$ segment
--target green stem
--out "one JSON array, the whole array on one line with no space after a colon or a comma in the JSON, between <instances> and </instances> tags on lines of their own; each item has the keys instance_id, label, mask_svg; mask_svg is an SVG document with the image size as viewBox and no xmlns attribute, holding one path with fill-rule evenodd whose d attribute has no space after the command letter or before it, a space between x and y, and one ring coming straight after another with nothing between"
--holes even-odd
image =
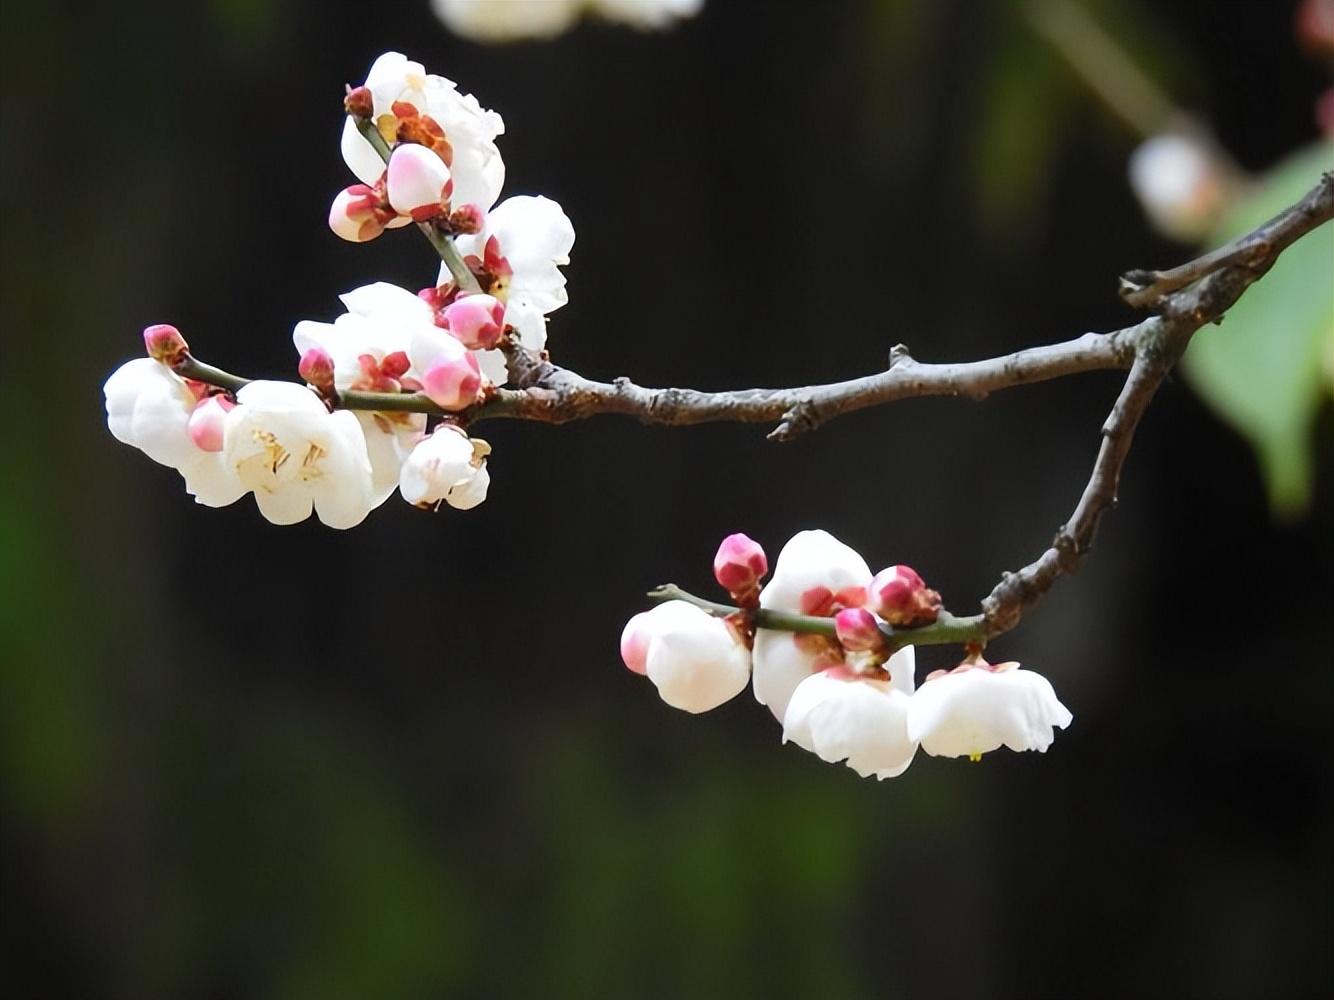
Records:
<instances>
[{"instance_id":1,"label":"green stem","mask_svg":"<svg viewBox=\"0 0 1334 1000\"><path fill-rule=\"evenodd\" d=\"M477 280L459 254L451 237L440 231L433 221L418 223L418 228L424 234L448 269L457 287L464 292L477 293L482 290ZM352 119L360 133L387 164L392 151L374 123L369 119L353 115Z\"/></svg>"},{"instance_id":2,"label":"green stem","mask_svg":"<svg viewBox=\"0 0 1334 1000\"><path fill-rule=\"evenodd\" d=\"M183 360L173 366L173 371L182 377L216 386L233 393L248 384L250 380L230 373L211 365L199 361L186 353Z\"/></svg>"},{"instance_id":3,"label":"green stem","mask_svg":"<svg viewBox=\"0 0 1334 1000\"><path fill-rule=\"evenodd\" d=\"M983 643L987 640L983 615L961 618L942 611L935 623L917 628L896 628L881 624L890 653L909 645L929 645ZM834 620L828 617L810 616L767 609L757 609L753 613L757 627L771 630L836 637ZM700 598L673 584L666 584L648 592L648 597L655 601L683 600L717 617L723 617L737 613L740 608Z\"/></svg>"}]
</instances>

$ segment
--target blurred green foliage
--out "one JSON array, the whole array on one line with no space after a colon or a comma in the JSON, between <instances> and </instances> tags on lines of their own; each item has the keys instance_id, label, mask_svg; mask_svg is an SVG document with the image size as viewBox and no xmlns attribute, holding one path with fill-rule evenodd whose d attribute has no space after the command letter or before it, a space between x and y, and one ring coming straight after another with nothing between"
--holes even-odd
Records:
<instances>
[{"instance_id":1,"label":"blurred green foliage","mask_svg":"<svg viewBox=\"0 0 1334 1000\"><path fill-rule=\"evenodd\" d=\"M1268 274L1227 313L1220 328L1205 330L1193 340L1184 360L1184 370L1192 385L1217 413L1249 441L1256 453L1275 515L1293 517L1309 508L1313 484L1315 419L1334 389L1334 234L1327 226L1287 250ZM1209 245L1218 245L1257 226L1296 201L1311 188L1322 171L1334 169L1334 143L1316 144L1281 162L1259 180L1255 188L1230 209Z\"/></svg>"}]
</instances>

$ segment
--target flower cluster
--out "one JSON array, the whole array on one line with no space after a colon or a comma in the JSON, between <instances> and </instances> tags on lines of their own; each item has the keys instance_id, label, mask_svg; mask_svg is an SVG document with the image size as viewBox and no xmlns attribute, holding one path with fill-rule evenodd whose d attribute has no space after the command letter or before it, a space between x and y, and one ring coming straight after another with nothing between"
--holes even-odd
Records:
<instances>
[{"instance_id":1,"label":"flower cluster","mask_svg":"<svg viewBox=\"0 0 1334 1000\"><path fill-rule=\"evenodd\" d=\"M124 364L104 385L108 420L113 436L180 472L199 503L223 507L252 492L262 516L277 524L295 523L315 513L324 524L342 529L356 524L397 490L410 503L423 507L473 508L487 497L489 445L463 430L467 412L507 379L504 349L515 345L538 354L546 345L546 316L567 302L563 273L574 239L573 227L557 202L538 196L513 196L497 205L505 168L494 139L504 131L502 119L448 82L397 52L378 57L364 83L346 95L342 155L360 183L337 195L329 224L340 237L359 243L414 221L427 229L445 261L431 286L417 293L380 281L340 296L346 311L332 322L301 321L293 330L299 373L308 385L252 380L231 392L188 377L196 367L178 330L162 324L144 331L149 356ZM354 393L419 393L446 414L430 434L426 413L397 409L338 409L343 394Z\"/></svg>"},{"instance_id":2,"label":"flower cluster","mask_svg":"<svg viewBox=\"0 0 1334 1000\"><path fill-rule=\"evenodd\" d=\"M631 618L621 637L621 654L627 668L650 678L667 704L695 713L715 708L741 692L749 680L757 700L768 707L783 727L783 737L829 762L845 762L862 777L893 778L907 769L920 746L930 755L976 759L997 748L1046 751L1057 728L1066 728L1073 719L1045 678L1014 663L988 664L976 648L954 669L934 671L916 688L914 647L905 631L932 625L941 613L941 599L910 566L893 566L873 575L863 557L824 531L800 531L779 554L771 581L760 587L769 567L762 548L743 534L724 539L714 563L715 577L738 605L722 618L687 600L675 599Z\"/></svg>"}]
</instances>

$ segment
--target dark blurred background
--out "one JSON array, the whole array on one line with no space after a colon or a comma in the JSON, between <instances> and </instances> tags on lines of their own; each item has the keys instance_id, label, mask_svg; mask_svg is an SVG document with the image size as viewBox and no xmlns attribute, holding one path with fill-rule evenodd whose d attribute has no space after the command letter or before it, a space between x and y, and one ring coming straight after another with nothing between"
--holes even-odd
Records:
<instances>
[{"instance_id":1,"label":"dark blurred background","mask_svg":"<svg viewBox=\"0 0 1334 1000\"><path fill-rule=\"evenodd\" d=\"M1251 451L1176 380L1144 420L1120 497L1086 566L993 650L1048 674L1077 720L1046 755L996 752L977 765L921 757L901 779L876 784L779 742L778 725L748 694L700 718L670 710L618 661L617 635L649 586L669 579L706 593L719 537L743 529L776 552L795 530L825 526L879 565L911 562L962 612L1045 545L1081 490L1119 377L1099 373L971 401L926 399L861 413L783 447L752 426L659 430L612 418L559 428L497 422L479 431L494 444L492 497L476 511L424 514L393 498L353 532L268 525L248 499L220 512L193 505L176 473L113 441L99 388L151 322L175 322L202 357L244 373L295 378L292 324L339 314L337 294L374 279L420 288L437 273L428 246L409 232L354 247L327 232L327 203L351 179L338 154L341 92L385 49L403 50L504 114L507 191L556 197L576 224L569 303L549 324L554 359L590 375L717 388L830 380L877 369L900 340L924 360L963 360L1134 322L1114 293L1117 274L1194 255L1153 235L1125 180L1131 136L1007 2L749 4L718 0L668 34L589 23L553 42L486 48L449 35L421 0L409 3L237 0L162 5L6 0L3 9L3 419L7 473L0 491L0 750L4 976L10 996L139 998L696 997L1327 996L1332 968L1334 413L1321 413L1315 499L1307 517L1275 523ZM1258 171L1317 136L1311 108L1327 78L1294 44L1293 3L1107 1L1090 6L1179 102L1203 115L1243 166ZM928 650L924 670L958 651Z\"/></svg>"}]
</instances>

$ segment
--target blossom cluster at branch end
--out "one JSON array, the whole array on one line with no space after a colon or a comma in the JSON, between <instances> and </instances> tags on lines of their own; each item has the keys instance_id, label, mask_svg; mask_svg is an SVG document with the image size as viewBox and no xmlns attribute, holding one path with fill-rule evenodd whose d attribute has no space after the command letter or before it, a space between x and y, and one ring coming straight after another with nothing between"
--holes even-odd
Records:
<instances>
[{"instance_id":1,"label":"blossom cluster at branch end","mask_svg":"<svg viewBox=\"0 0 1334 1000\"><path fill-rule=\"evenodd\" d=\"M770 581L760 586L769 564L761 546L743 534L724 538L714 562L715 578L733 597L735 609L674 599L631 618L622 635L621 656L628 669L650 678L667 704L695 713L716 708L749 686L783 726L783 738L831 763L844 762L862 777L890 778L905 772L920 748L930 755L976 759L998 748L1047 751L1057 728L1065 729L1073 719L1045 678L1014 663L988 664L974 646L955 669L934 671L917 687L914 645L900 645L903 630L928 626L941 614L941 599L910 566L896 565L873 575L863 557L824 531L801 531L781 550ZM833 627L811 628L821 618L829 618Z\"/></svg>"},{"instance_id":2,"label":"blossom cluster at branch end","mask_svg":"<svg viewBox=\"0 0 1334 1000\"><path fill-rule=\"evenodd\" d=\"M342 156L360 182L335 198L329 225L341 237L360 243L413 221L427 227L443 263L430 286L416 293L385 282L370 283L340 296L346 311L330 323L303 319L292 332L301 384L263 381L225 388L186 378L201 373L177 328L160 323L143 332L148 357L124 364L105 384L108 423L114 436L181 472L191 493L202 503L220 507L252 492L263 517L283 525L314 515L331 527L350 528L396 491L417 507L470 509L486 499L490 444L466 435L467 411L486 400L509 377L502 348L514 344L536 354L545 351L547 316L567 302L565 266L576 234L559 203L541 196L515 195L498 204L505 168L494 139L505 130L500 116L398 52L376 58L364 84L346 91ZM391 405L385 411L339 409L342 393L420 393L447 414L432 431L425 414Z\"/></svg>"}]
</instances>

